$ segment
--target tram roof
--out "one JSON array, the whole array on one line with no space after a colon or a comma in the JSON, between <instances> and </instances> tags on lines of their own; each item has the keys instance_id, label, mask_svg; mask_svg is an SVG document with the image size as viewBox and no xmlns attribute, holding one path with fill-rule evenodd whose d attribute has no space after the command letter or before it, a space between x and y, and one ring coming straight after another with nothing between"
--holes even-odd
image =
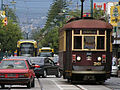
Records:
<instances>
[{"instance_id":1,"label":"tram roof","mask_svg":"<svg viewBox=\"0 0 120 90\"><path fill-rule=\"evenodd\" d=\"M79 20L73 21L66 24L64 26L62 29L112 29L113 28L111 24L106 22L102 20L90 19L81 19Z\"/></svg>"}]
</instances>

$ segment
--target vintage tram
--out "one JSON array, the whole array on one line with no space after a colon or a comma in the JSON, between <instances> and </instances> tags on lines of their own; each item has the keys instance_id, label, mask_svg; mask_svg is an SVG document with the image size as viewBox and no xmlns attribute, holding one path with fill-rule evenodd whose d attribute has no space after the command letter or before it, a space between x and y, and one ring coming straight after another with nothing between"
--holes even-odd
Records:
<instances>
[{"instance_id":1,"label":"vintage tram","mask_svg":"<svg viewBox=\"0 0 120 90\"><path fill-rule=\"evenodd\" d=\"M103 83L106 79L110 78L112 60L112 44L113 40L112 35L112 25L108 23L103 20L97 20L92 18L87 18L85 19L81 19L73 21L70 22L63 26L59 31L59 61L61 69L62 67L63 73L63 78L68 80L69 81L73 82L74 81L90 81L101 82Z\"/></svg>"}]
</instances>

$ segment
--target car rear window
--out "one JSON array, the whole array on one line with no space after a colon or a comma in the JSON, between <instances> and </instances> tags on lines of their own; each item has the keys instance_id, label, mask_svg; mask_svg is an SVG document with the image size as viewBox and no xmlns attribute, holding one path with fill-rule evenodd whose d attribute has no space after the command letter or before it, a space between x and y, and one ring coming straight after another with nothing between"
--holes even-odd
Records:
<instances>
[{"instance_id":1,"label":"car rear window","mask_svg":"<svg viewBox=\"0 0 120 90\"><path fill-rule=\"evenodd\" d=\"M30 59L31 63L38 64L44 64L44 58L36 57L31 57Z\"/></svg>"},{"instance_id":2,"label":"car rear window","mask_svg":"<svg viewBox=\"0 0 120 90\"><path fill-rule=\"evenodd\" d=\"M3 60L0 64L0 69L27 69L26 65L24 60Z\"/></svg>"}]
</instances>

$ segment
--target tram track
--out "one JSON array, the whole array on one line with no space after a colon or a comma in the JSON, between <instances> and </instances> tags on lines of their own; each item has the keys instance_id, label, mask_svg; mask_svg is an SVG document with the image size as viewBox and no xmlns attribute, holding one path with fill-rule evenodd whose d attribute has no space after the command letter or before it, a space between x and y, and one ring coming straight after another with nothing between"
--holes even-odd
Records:
<instances>
[{"instance_id":1,"label":"tram track","mask_svg":"<svg viewBox=\"0 0 120 90\"><path fill-rule=\"evenodd\" d=\"M77 86L79 85L74 85L81 90L89 90L85 88L81 85Z\"/></svg>"},{"instance_id":2,"label":"tram track","mask_svg":"<svg viewBox=\"0 0 120 90\"><path fill-rule=\"evenodd\" d=\"M79 85L73 85L75 86L81 90L89 90L90 89L91 90L92 88L96 88L96 86L90 87L88 85L89 89L84 87L85 86ZM99 86L103 88L104 87L105 89L105 90L109 90L107 89L112 90L114 89L107 86L103 85ZM91 85L90 84L90 86L91 86ZM103 89L103 90L104 90L104 89Z\"/></svg>"},{"instance_id":3,"label":"tram track","mask_svg":"<svg viewBox=\"0 0 120 90\"><path fill-rule=\"evenodd\" d=\"M39 78L37 78L40 88L40 90L44 90L43 87L43 86Z\"/></svg>"}]
</instances>

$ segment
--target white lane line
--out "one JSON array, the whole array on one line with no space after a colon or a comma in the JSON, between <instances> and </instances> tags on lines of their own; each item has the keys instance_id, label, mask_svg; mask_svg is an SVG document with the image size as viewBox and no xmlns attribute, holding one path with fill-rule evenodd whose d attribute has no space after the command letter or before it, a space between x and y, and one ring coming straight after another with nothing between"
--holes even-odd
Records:
<instances>
[{"instance_id":1,"label":"white lane line","mask_svg":"<svg viewBox=\"0 0 120 90\"><path fill-rule=\"evenodd\" d=\"M81 85L76 85L79 87L83 90L89 90L85 88Z\"/></svg>"},{"instance_id":2,"label":"white lane line","mask_svg":"<svg viewBox=\"0 0 120 90\"><path fill-rule=\"evenodd\" d=\"M54 83L55 83L56 86L61 90L66 90L64 89L71 90L79 90L81 89L73 85L61 85L57 84L54 80L50 80Z\"/></svg>"},{"instance_id":3,"label":"white lane line","mask_svg":"<svg viewBox=\"0 0 120 90\"><path fill-rule=\"evenodd\" d=\"M61 85L58 85L54 80L50 80L54 83L55 83L56 86L61 90L62 90L64 89L59 86Z\"/></svg>"}]
</instances>

